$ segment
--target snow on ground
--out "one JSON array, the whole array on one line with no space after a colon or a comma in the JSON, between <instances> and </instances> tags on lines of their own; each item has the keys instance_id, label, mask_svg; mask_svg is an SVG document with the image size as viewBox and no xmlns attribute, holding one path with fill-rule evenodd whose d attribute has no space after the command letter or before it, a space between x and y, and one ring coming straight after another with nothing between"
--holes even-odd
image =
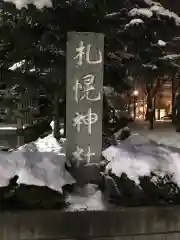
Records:
<instances>
[{"instance_id":1,"label":"snow on ground","mask_svg":"<svg viewBox=\"0 0 180 240\"><path fill-rule=\"evenodd\" d=\"M159 143L159 144L163 144L175 147L180 148L180 134L175 132L172 132L168 130L164 130L163 132L155 130L151 132L149 131L140 130L138 131L134 131L132 132L137 132L142 136L147 136L151 139Z\"/></svg>"},{"instance_id":2,"label":"snow on ground","mask_svg":"<svg viewBox=\"0 0 180 240\"><path fill-rule=\"evenodd\" d=\"M91 211L96 210L105 210L107 209L107 205L103 198L101 191L97 190L97 186L92 184L87 184L87 185L81 188L77 188L75 192L69 196L67 200L70 205L68 209L66 210L71 211L81 211L86 210Z\"/></svg>"},{"instance_id":3,"label":"snow on ground","mask_svg":"<svg viewBox=\"0 0 180 240\"><path fill-rule=\"evenodd\" d=\"M161 144L170 145L168 146L176 147L180 148L180 133L178 133L175 131L175 127L169 122L168 121L162 122L164 121L159 121L155 122L154 128L153 130L149 130L148 127L148 123L146 122L140 122L136 124L130 124L130 128L132 129L132 133L134 134L137 133L141 135L149 138Z\"/></svg>"}]
</instances>

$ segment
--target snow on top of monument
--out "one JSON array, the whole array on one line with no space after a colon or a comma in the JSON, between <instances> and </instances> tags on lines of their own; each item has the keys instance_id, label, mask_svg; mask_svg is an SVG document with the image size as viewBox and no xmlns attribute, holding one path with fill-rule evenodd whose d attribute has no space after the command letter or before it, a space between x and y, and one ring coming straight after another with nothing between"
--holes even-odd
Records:
<instances>
[{"instance_id":1,"label":"snow on top of monument","mask_svg":"<svg viewBox=\"0 0 180 240\"><path fill-rule=\"evenodd\" d=\"M125 25L125 29L126 28L136 25L142 24L145 22L141 19L137 18L138 19L132 19L129 23Z\"/></svg>"},{"instance_id":2,"label":"snow on top of monument","mask_svg":"<svg viewBox=\"0 0 180 240\"><path fill-rule=\"evenodd\" d=\"M172 151L172 148L165 145L160 145L154 141L153 141L146 136L142 136L135 134L119 144L118 146L112 146L103 151L103 156L110 162L107 166L107 170L111 169L116 176L120 177L122 173L126 173L128 177L132 180L137 184L139 184L139 176L150 176L151 172L159 171L162 176L166 174L173 175L173 181L180 186L180 168L179 164L180 154L180 150L175 148Z\"/></svg>"},{"instance_id":3,"label":"snow on top of monument","mask_svg":"<svg viewBox=\"0 0 180 240\"><path fill-rule=\"evenodd\" d=\"M166 46L166 42L162 40L158 40L158 44L157 42L158 45L163 47Z\"/></svg>"},{"instance_id":4,"label":"snow on top of monument","mask_svg":"<svg viewBox=\"0 0 180 240\"><path fill-rule=\"evenodd\" d=\"M52 3L51 0L4 0L4 2L11 2L15 4L17 9L22 9L23 7L27 8L28 4L32 4L36 6L36 8L41 9L45 7L52 7Z\"/></svg>"}]
</instances>

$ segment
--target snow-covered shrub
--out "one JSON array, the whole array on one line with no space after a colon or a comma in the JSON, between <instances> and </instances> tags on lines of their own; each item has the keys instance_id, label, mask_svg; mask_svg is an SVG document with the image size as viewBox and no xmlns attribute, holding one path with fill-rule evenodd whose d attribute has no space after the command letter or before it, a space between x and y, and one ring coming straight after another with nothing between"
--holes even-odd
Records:
<instances>
[{"instance_id":1,"label":"snow-covered shrub","mask_svg":"<svg viewBox=\"0 0 180 240\"><path fill-rule=\"evenodd\" d=\"M51 134L42 139L38 139L37 141L24 145L15 151L9 152L0 152L0 199L1 197L0 209L40 209L61 208L66 205L66 199L64 190L75 183L75 180L65 168L65 163L66 161L63 143L60 144ZM12 184L12 179L17 175L16 181Z\"/></svg>"},{"instance_id":2,"label":"snow-covered shrub","mask_svg":"<svg viewBox=\"0 0 180 240\"><path fill-rule=\"evenodd\" d=\"M180 204L180 170L179 165L180 153L179 149L166 146L161 144L161 145L151 140L146 137L142 137L138 135L133 135L116 146L112 146L103 151L103 156L109 161L110 161L106 168L107 173L115 183L121 196L115 204L132 205L147 205L170 204ZM109 194L111 195L111 190L109 190Z\"/></svg>"}]
</instances>

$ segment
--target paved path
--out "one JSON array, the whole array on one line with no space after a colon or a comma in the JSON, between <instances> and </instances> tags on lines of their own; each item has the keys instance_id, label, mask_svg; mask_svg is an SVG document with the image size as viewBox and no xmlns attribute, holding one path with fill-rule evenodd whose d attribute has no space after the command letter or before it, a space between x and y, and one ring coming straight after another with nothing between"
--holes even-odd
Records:
<instances>
[{"instance_id":1,"label":"paved path","mask_svg":"<svg viewBox=\"0 0 180 240\"><path fill-rule=\"evenodd\" d=\"M137 121L139 122L132 123L128 126L132 129L132 133L137 133L143 136L150 138L155 141L159 143L165 144L171 146L180 148L180 133L177 133L174 126L169 122L155 122L154 128L153 130L149 130L149 127L148 122L144 121Z\"/></svg>"},{"instance_id":2,"label":"paved path","mask_svg":"<svg viewBox=\"0 0 180 240\"><path fill-rule=\"evenodd\" d=\"M176 132L175 130L175 126L169 121L155 121L154 124L154 129L149 131L163 131L165 129L167 130ZM137 121L132 123L131 122L129 126L133 129L147 129L145 130L149 129L149 122L147 121L139 121L141 120Z\"/></svg>"}]
</instances>

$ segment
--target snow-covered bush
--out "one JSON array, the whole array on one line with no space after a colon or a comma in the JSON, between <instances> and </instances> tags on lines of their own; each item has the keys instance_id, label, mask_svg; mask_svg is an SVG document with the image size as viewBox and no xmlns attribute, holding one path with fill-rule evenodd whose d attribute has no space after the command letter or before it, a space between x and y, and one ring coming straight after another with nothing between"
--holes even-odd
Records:
<instances>
[{"instance_id":1,"label":"snow-covered bush","mask_svg":"<svg viewBox=\"0 0 180 240\"><path fill-rule=\"evenodd\" d=\"M118 146L112 146L103 151L103 156L110 162L105 169L107 173L114 181L120 193L121 197L117 196L116 203L126 205L135 205L180 204L180 167L179 169L180 150L163 145L158 144L150 139L137 135L133 135L119 144ZM111 190L109 190L109 194L111 195Z\"/></svg>"},{"instance_id":2,"label":"snow-covered bush","mask_svg":"<svg viewBox=\"0 0 180 240\"><path fill-rule=\"evenodd\" d=\"M0 152L0 196L1 200L0 209L44 209L61 208L66 205L66 197L63 190L68 186L74 184L75 180L65 168L65 155L63 143L60 144L51 134L41 140L41 138L34 142L22 146L15 151L9 152Z\"/></svg>"}]
</instances>

